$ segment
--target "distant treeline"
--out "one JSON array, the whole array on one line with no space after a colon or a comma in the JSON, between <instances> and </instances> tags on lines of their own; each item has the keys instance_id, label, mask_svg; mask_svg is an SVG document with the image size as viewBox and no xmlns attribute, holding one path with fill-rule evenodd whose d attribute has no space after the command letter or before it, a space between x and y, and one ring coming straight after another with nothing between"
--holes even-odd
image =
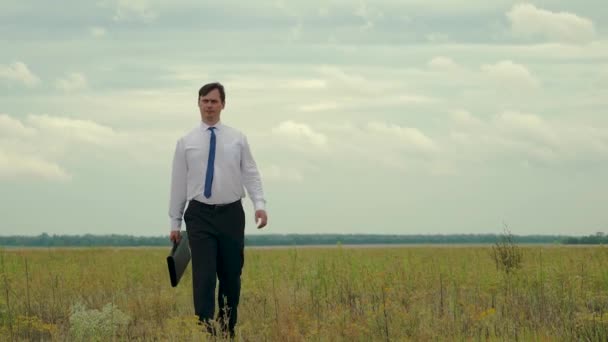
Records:
<instances>
[{"instance_id":1,"label":"distant treeline","mask_svg":"<svg viewBox=\"0 0 608 342\"><path fill-rule=\"evenodd\" d=\"M605 235L603 232L599 232L594 235L587 236L581 237L569 237L564 240L565 245L566 244L608 244L608 235Z\"/></svg>"},{"instance_id":2,"label":"distant treeline","mask_svg":"<svg viewBox=\"0 0 608 342\"><path fill-rule=\"evenodd\" d=\"M324 245L346 244L348 245L367 244L492 244L502 240L502 235L496 234L464 234L442 235L371 235L357 234L349 235L331 234L305 235L290 234L286 235L268 235L247 237L247 241L251 245ZM527 236L513 236L514 241L518 243L560 243L567 237L561 236L552 236L531 235Z\"/></svg>"},{"instance_id":3,"label":"distant treeline","mask_svg":"<svg viewBox=\"0 0 608 342\"><path fill-rule=\"evenodd\" d=\"M335 245L339 244L348 245L377 244L492 244L502 240L503 234L464 234L442 235L406 235L322 234L289 234L283 235L273 234L271 235L249 235L244 239L247 246L286 246L309 245ZM170 245L167 235L151 237L124 235L50 235L45 233L37 236L0 236L0 246L11 247L64 247L68 246L79 247L114 246L166 246ZM601 233L586 237L578 237L555 235L513 235L513 242L521 244L593 244L608 243L608 238Z\"/></svg>"}]
</instances>

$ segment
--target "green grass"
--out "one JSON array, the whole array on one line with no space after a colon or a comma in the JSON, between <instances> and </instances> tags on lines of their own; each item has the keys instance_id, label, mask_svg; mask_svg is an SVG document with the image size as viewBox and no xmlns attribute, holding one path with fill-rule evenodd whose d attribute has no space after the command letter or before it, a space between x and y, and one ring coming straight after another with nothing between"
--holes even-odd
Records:
<instances>
[{"instance_id":1,"label":"green grass","mask_svg":"<svg viewBox=\"0 0 608 342\"><path fill-rule=\"evenodd\" d=\"M247 249L236 339L247 341L336 341L464 340L468 341L505 340L580 340L605 341L608 337L608 247L523 247L523 267L508 275L496 268L490 247L461 247L362 248ZM0 340L121 340L196 341L205 339L193 315L190 267L177 289L170 286L165 261L168 249L91 248L74 249L5 250L0 252Z\"/></svg>"}]
</instances>

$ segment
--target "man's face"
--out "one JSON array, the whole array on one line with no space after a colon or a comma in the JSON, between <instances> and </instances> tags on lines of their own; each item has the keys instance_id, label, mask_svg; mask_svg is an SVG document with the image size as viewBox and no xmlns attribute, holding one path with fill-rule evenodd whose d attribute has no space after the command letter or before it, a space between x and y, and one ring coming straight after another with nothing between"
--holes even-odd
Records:
<instances>
[{"instance_id":1,"label":"man's face","mask_svg":"<svg viewBox=\"0 0 608 342\"><path fill-rule=\"evenodd\" d=\"M219 121L221 111L225 107L221 100L220 93L217 89L214 89L205 96L200 96L198 104L200 110L201 116L204 122L213 124Z\"/></svg>"}]
</instances>

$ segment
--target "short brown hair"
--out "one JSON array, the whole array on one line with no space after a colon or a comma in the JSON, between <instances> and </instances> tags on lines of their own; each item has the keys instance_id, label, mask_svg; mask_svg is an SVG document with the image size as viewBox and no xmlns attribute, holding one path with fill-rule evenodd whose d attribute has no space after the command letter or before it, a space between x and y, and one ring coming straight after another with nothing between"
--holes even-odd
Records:
<instances>
[{"instance_id":1,"label":"short brown hair","mask_svg":"<svg viewBox=\"0 0 608 342\"><path fill-rule=\"evenodd\" d=\"M217 82L212 82L214 83L210 83L206 84L200 88L199 93L199 99L201 96L205 96L213 90L216 89L219 91L222 103L225 103L225 96L226 98L224 86L221 83Z\"/></svg>"}]
</instances>

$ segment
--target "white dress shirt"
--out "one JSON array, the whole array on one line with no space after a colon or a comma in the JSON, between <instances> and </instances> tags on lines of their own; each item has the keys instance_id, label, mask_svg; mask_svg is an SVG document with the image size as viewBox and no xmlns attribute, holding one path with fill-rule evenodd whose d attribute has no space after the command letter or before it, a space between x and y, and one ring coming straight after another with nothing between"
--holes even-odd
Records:
<instances>
[{"instance_id":1,"label":"white dress shirt","mask_svg":"<svg viewBox=\"0 0 608 342\"><path fill-rule=\"evenodd\" d=\"M192 130L177 141L173 160L169 210L171 230L180 230L185 206L188 201L193 200L209 204L225 204L234 202L245 197L245 187L253 203L255 210L265 210L265 203L261 178L245 135L239 131L220 122L215 125L216 143L214 166L214 175L212 185L211 197L207 198L203 195L208 158L211 132L208 125L202 122L199 126Z\"/></svg>"}]
</instances>

